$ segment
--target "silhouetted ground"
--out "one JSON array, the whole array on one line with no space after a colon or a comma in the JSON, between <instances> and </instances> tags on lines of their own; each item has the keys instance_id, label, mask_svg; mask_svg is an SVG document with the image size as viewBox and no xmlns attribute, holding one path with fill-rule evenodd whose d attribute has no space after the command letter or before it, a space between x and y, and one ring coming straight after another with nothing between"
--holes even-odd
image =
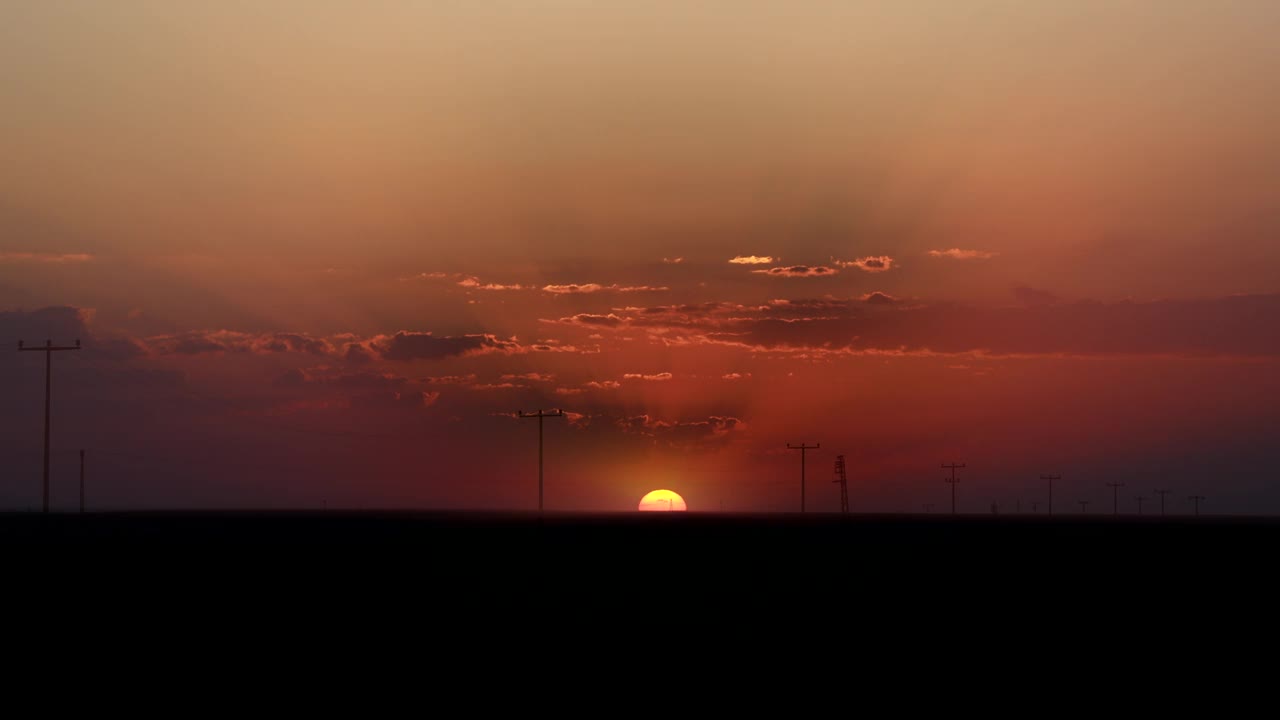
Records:
<instances>
[{"instance_id":1,"label":"silhouetted ground","mask_svg":"<svg viewBox=\"0 0 1280 720\"><path fill-rule=\"evenodd\" d=\"M686 513L564 514L437 512L170 512L0 515L0 549L13 597L97 607L102 599L116 599L144 617L153 610L207 619L247 613L256 626L291 621L319 611L331 623L413 617L448 630L464 616L499 625L655 617L660 621L747 632L758 622L778 633L777 617L806 634L819 628L902 629L918 623L921 632L955 623L979 634L988 625L1006 632L1072 623L1174 623L1251 617L1273 596L1275 558L1280 557L1280 520L1267 518L1055 516L920 516L754 515Z\"/></svg>"}]
</instances>

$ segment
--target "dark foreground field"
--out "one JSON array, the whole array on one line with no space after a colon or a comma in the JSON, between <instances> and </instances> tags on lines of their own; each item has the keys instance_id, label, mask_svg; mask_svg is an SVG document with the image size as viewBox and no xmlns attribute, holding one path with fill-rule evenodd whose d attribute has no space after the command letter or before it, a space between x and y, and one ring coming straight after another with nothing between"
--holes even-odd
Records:
<instances>
[{"instance_id":1,"label":"dark foreground field","mask_svg":"<svg viewBox=\"0 0 1280 720\"><path fill-rule=\"evenodd\" d=\"M752 515L679 513L583 514L298 512L0 515L0 550L13 598L54 598L73 605L128 597L128 606L222 614L229 607L268 623L322 607L329 618L437 617L443 630L451 622L437 612L478 614L493 622L657 616L735 628L761 614L814 630L855 622L866 632L879 623L922 623L922 631L959 619L974 632L994 622L1007 631L1052 624L1058 631L1092 617L1092 622L1159 624L1262 617L1272 606L1280 547L1280 522L1274 519L1121 517Z\"/></svg>"},{"instance_id":2,"label":"dark foreground field","mask_svg":"<svg viewBox=\"0 0 1280 720\"><path fill-rule=\"evenodd\" d=\"M764 576L813 565L837 573L863 569L915 567L955 571L1016 573L1043 571L1087 573L1129 567L1135 570L1172 564L1192 572L1202 566L1273 556L1280 547L1280 519L1265 518L1060 516L945 516L650 513L604 514L445 512L300 512L180 512L0 515L0 541L11 557L108 558L114 562L233 561L250 565L277 562L399 564L420 573L471 567L605 571L623 568L636 574L711 573L724 569L748 570Z\"/></svg>"}]
</instances>

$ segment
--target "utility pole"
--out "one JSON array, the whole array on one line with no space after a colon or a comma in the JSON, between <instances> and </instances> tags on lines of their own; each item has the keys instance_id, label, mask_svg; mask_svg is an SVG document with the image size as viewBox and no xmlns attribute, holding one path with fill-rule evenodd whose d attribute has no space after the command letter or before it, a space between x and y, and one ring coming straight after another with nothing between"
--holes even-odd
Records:
<instances>
[{"instance_id":1,"label":"utility pole","mask_svg":"<svg viewBox=\"0 0 1280 720\"><path fill-rule=\"evenodd\" d=\"M1199 514L1199 503L1207 498L1203 496L1197 495L1193 495L1188 498L1193 502L1194 506L1194 513L1197 517Z\"/></svg>"},{"instance_id":2,"label":"utility pole","mask_svg":"<svg viewBox=\"0 0 1280 720\"><path fill-rule=\"evenodd\" d=\"M85 493L84 489L85 475L85 450L81 449L79 452L80 458L80 478L79 495L80 503L79 512L83 515L85 508Z\"/></svg>"},{"instance_id":3,"label":"utility pole","mask_svg":"<svg viewBox=\"0 0 1280 720\"><path fill-rule=\"evenodd\" d=\"M1161 516L1165 516L1165 496L1173 491L1166 489L1156 489L1155 493L1159 494L1161 499Z\"/></svg>"},{"instance_id":4,"label":"utility pole","mask_svg":"<svg viewBox=\"0 0 1280 720\"><path fill-rule=\"evenodd\" d=\"M923 506L925 510L926 513L931 513L934 506L934 503L925 503Z\"/></svg>"},{"instance_id":5,"label":"utility pole","mask_svg":"<svg viewBox=\"0 0 1280 720\"><path fill-rule=\"evenodd\" d=\"M847 515L849 512L849 504L847 486L847 477L845 460L843 455L838 455L834 466L836 477L832 482L840 484L841 500L841 513Z\"/></svg>"},{"instance_id":6,"label":"utility pole","mask_svg":"<svg viewBox=\"0 0 1280 720\"><path fill-rule=\"evenodd\" d=\"M801 486L801 512L804 513L806 511L805 506L805 457L807 449L820 449L820 443L811 446L803 444L793 446L793 445L787 442L787 449L797 449L801 451L802 463Z\"/></svg>"},{"instance_id":7,"label":"utility pole","mask_svg":"<svg viewBox=\"0 0 1280 720\"><path fill-rule=\"evenodd\" d=\"M1053 482L1056 480L1061 480L1061 475L1049 475L1043 474L1039 476L1041 480L1047 480L1049 483L1047 510L1047 515L1052 515L1052 494Z\"/></svg>"},{"instance_id":8,"label":"utility pole","mask_svg":"<svg viewBox=\"0 0 1280 720\"><path fill-rule=\"evenodd\" d=\"M1038 502L1033 501L1031 504L1032 509L1032 513L1034 514L1038 512Z\"/></svg>"},{"instance_id":9,"label":"utility pole","mask_svg":"<svg viewBox=\"0 0 1280 720\"><path fill-rule=\"evenodd\" d=\"M1136 498L1138 509L1138 514L1141 515L1143 514L1142 505L1144 498L1141 496L1137 496Z\"/></svg>"},{"instance_id":10,"label":"utility pole","mask_svg":"<svg viewBox=\"0 0 1280 720\"><path fill-rule=\"evenodd\" d=\"M18 350L21 351L46 352L46 377L44 439L43 481L43 512L47 514L49 510L50 441L51 371L51 358L53 352L60 351L79 350L81 346L78 338L73 346L54 346L51 340L46 340L46 346L26 347L20 339Z\"/></svg>"},{"instance_id":11,"label":"utility pole","mask_svg":"<svg viewBox=\"0 0 1280 720\"><path fill-rule=\"evenodd\" d=\"M543 511L544 484L543 461L543 418L550 417L564 417L564 413L558 409L548 412L540 409L534 413L527 413L523 411L518 411L518 417L523 418L537 418L539 430L538 479L538 505L539 513Z\"/></svg>"},{"instance_id":12,"label":"utility pole","mask_svg":"<svg viewBox=\"0 0 1280 720\"><path fill-rule=\"evenodd\" d=\"M1106 486L1113 488L1113 515L1118 515L1118 489L1125 486L1123 482L1116 482L1114 483L1106 483Z\"/></svg>"},{"instance_id":13,"label":"utility pole","mask_svg":"<svg viewBox=\"0 0 1280 720\"><path fill-rule=\"evenodd\" d=\"M1087 510L1087 506L1090 502L1086 500L1082 500L1078 501L1081 506L1081 512L1083 515Z\"/></svg>"},{"instance_id":14,"label":"utility pole","mask_svg":"<svg viewBox=\"0 0 1280 720\"><path fill-rule=\"evenodd\" d=\"M951 469L951 478L944 478L944 481L951 485L951 514L956 515L956 485L959 481L956 477L955 472L957 469L966 468L965 464L953 464L945 464L941 465L942 469Z\"/></svg>"}]
</instances>

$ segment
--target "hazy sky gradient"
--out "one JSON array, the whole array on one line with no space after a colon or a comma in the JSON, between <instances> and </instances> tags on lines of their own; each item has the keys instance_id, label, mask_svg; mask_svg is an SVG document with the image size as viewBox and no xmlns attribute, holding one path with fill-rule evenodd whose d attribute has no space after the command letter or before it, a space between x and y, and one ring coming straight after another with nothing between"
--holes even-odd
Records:
<instances>
[{"instance_id":1,"label":"hazy sky gradient","mask_svg":"<svg viewBox=\"0 0 1280 720\"><path fill-rule=\"evenodd\" d=\"M1254 1L909 2L330 2L14 1L0 31L0 342L77 332L97 347L59 362L58 443L146 457L157 441L212 462L176 485L119 459L111 499L121 503L364 503L522 507L534 428L493 414L560 405L585 417L559 432L574 455L559 458L563 506L629 510L648 489L671 487L697 508L788 509L797 461L784 443L822 441L812 481L835 507L829 464L842 451L871 507L903 509L942 486L936 465L956 459L974 467L972 510L1034 494L1017 483L1055 469L1096 491L1104 480L1144 474L1222 499L1218 509L1280 511L1277 488L1245 479L1277 437L1280 280L1280 3ZM34 495L27 477L38 464L39 363L29 356L0 358L5 389L18 403L2 422L15 473L0 489L0 501L16 507ZM253 467L232 473L220 464L231 453ZM776 259L760 266L729 263L746 254ZM363 438L339 449L324 437ZM119 435L124 412L137 432Z\"/></svg>"}]
</instances>

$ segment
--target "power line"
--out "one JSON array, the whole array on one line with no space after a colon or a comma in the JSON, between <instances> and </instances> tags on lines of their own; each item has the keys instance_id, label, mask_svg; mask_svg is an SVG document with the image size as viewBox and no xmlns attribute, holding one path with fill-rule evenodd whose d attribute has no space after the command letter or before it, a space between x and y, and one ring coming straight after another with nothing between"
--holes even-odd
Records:
<instances>
[{"instance_id":1,"label":"power line","mask_svg":"<svg viewBox=\"0 0 1280 720\"><path fill-rule=\"evenodd\" d=\"M960 481L956 478L955 471L966 467L966 464L945 464L941 465L942 469L951 469L951 477L943 480L951 485L951 514L956 515L956 484Z\"/></svg>"},{"instance_id":2,"label":"power line","mask_svg":"<svg viewBox=\"0 0 1280 720\"><path fill-rule=\"evenodd\" d=\"M796 449L801 451L802 464L801 483L801 513L806 512L805 501L805 457L807 449L820 449L820 443L810 446L803 443L794 446L787 442L787 449Z\"/></svg>"},{"instance_id":3,"label":"power line","mask_svg":"<svg viewBox=\"0 0 1280 720\"><path fill-rule=\"evenodd\" d=\"M1199 506L1200 502L1206 499L1205 496L1198 495L1194 495L1187 498L1192 501L1194 505L1194 513L1197 517L1199 514Z\"/></svg>"},{"instance_id":4,"label":"power line","mask_svg":"<svg viewBox=\"0 0 1280 720\"><path fill-rule=\"evenodd\" d=\"M539 512L543 511L544 480L543 469L543 419L547 417L565 417L565 414L559 409L549 412L540 409L533 413L527 413L519 410L517 414L519 418L538 418L539 436L538 473L538 508Z\"/></svg>"},{"instance_id":5,"label":"power line","mask_svg":"<svg viewBox=\"0 0 1280 720\"><path fill-rule=\"evenodd\" d=\"M62 351L81 350L81 342L77 339L74 346L54 346L51 340L46 340L45 346L25 347L24 341L19 340L18 347L19 352L28 351L46 353L46 373L44 435L43 489L43 512L48 514L49 510L50 429L51 425L50 415L51 411L51 358L53 352Z\"/></svg>"},{"instance_id":6,"label":"power line","mask_svg":"<svg viewBox=\"0 0 1280 720\"><path fill-rule=\"evenodd\" d=\"M1040 474L1040 480L1047 480L1049 484L1048 500L1047 505L1047 514L1052 516L1052 499L1053 495L1052 491L1053 487L1053 482L1056 480L1061 480L1061 475L1054 475Z\"/></svg>"},{"instance_id":7,"label":"power line","mask_svg":"<svg viewBox=\"0 0 1280 720\"><path fill-rule=\"evenodd\" d=\"M838 455L835 464L835 472L836 478L831 482L840 484L841 500L841 513L847 515L849 512L849 504L847 482L846 463L843 455Z\"/></svg>"},{"instance_id":8,"label":"power line","mask_svg":"<svg viewBox=\"0 0 1280 720\"><path fill-rule=\"evenodd\" d=\"M1125 486L1123 482L1116 482L1112 483L1110 482L1105 485L1113 489L1113 515L1118 515L1118 489Z\"/></svg>"}]
</instances>

